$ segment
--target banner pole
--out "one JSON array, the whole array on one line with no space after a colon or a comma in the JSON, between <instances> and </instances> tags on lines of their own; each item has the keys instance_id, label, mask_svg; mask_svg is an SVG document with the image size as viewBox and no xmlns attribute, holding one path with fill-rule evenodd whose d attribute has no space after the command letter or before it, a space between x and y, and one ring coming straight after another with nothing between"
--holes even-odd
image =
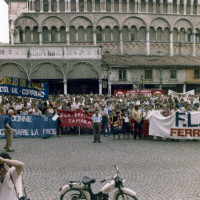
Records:
<instances>
[{"instance_id":1,"label":"banner pole","mask_svg":"<svg viewBox=\"0 0 200 200\"><path fill-rule=\"evenodd\" d=\"M79 137L80 135L80 125L79 127Z\"/></svg>"}]
</instances>

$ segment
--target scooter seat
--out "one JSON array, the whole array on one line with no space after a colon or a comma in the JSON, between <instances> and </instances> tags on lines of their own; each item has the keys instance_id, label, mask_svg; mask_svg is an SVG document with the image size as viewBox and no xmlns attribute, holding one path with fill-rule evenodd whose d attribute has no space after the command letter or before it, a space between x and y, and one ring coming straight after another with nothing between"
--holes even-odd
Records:
<instances>
[{"instance_id":1,"label":"scooter seat","mask_svg":"<svg viewBox=\"0 0 200 200\"><path fill-rule=\"evenodd\" d=\"M82 183L85 184L90 184L95 183L96 179L94 179L84 176L82 180Z\"/></svg>"}]
</instances>

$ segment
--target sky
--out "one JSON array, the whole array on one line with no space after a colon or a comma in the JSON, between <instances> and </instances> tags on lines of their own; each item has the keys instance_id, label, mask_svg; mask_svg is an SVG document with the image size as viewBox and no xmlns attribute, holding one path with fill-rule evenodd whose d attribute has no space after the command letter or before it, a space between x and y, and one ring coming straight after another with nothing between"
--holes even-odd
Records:
<instances>
[{"instance_id":1,"label":"sky","mask_svg":"<svg viewBox=\"0 0 200 200\"><path fill-rule=\"evenodd\" d=\"M0 29L0 42L7 43L9 42L9 34L8 19L8 6L5 2L4 0L0 0L0 21L1 19L0 24L1 24Z\"/></svg>"}]
</instances>

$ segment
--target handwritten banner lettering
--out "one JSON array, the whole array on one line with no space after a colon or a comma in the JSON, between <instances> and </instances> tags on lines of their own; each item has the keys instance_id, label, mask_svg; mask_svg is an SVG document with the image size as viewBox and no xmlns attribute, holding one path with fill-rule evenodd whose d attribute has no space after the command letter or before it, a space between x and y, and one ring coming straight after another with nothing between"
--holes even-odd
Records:
<instances>
[{"instance_id":1,"label":"handwritten banner lettering","mask_svg":"<svg viewBox=\"0 0 200 200\"><path fill-rule=\"evenodd\" d=\"M86 113L80 110L81 111L72 111L74 112L59 110L58 111L61 115L63 122L61 125L61 126L68 127L78 126L85 127L92 127L93 125L93 123L91 119L92 115Z\"/></svg>"}]
</instances>

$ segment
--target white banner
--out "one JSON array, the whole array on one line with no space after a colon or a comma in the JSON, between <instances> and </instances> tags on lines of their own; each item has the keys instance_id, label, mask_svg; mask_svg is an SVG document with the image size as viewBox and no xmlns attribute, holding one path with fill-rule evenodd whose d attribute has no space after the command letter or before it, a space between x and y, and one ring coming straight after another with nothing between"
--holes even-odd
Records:
<instances>
[{"instance_id":1,"label":"white banner","mask_svg":"<svg viewBox=\"0 0 200 200\"><path fill-rule=\"evenodd\" d=\"M171 95L177 97L179 96L177 95L181 95L181 97L187 97L189 95L195 95L195 90L191 90L187 92L183 93L178 93L174 91L169 89L168 91L168 95Z\"/></svg>"},{"instance_id":2,"label":"white banner","mask_svg":"<svg viewBox=\"0 0 200 200\"><path fill-rule=\"evenodd\" d=\"M170 116L169 117L165 117L161 115L159 111L154 111L153 113L152 111L150 118L150 122L149 135L156 136L165 137L163 138L183 139L200 139L200 111L196 112L177 112Z\"/></svg>"}]
</instances>

